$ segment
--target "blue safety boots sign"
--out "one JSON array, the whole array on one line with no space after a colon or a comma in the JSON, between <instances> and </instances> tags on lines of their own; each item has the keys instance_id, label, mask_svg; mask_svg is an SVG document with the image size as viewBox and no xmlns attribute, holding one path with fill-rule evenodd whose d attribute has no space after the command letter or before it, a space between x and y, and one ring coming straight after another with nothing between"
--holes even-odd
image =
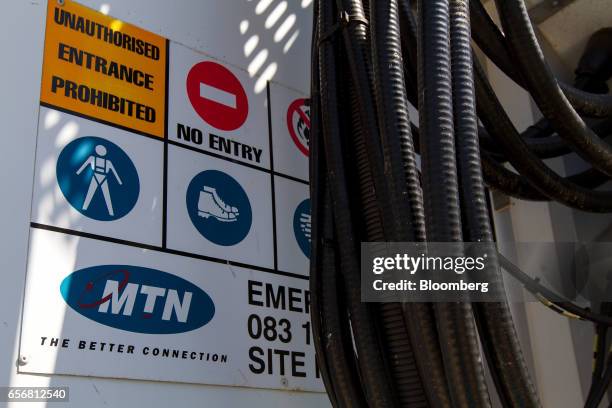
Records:
<instances>
[{"instance_id":1,"label":"blue safety boots sign","mask_svg":"<svg viewBox=\"0 0 612 408\"><path fill-rule=\"evenodd\" d=\"M245 238L251 228L252 220L252 209L247 194L237 181L225 173L215 170L207 170L196 175L189 184L186 195L186 207L194 227L208 240L219 245L228 246L237 244Z\"/></svg>"}]
</instances>

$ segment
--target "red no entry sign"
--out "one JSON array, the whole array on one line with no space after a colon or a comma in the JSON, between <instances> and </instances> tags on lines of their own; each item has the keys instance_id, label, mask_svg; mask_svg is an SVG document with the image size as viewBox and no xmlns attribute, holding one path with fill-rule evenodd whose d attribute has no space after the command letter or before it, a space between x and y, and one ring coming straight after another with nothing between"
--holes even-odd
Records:
<instances>
[{"instance_id":1,"label":"red no entry sign","mask_svg":"<svg viewBox=\"0 0 612 408\"><path fill-rule=\"evenodd\" d=\"M197 63L192 67L188 74L186 83L187 93L192 106L201 118L210 125L220 130L231 131L241 127L248 115L248 99L244 89L238 78L229 70L220 64L209 61Z\"/></svg>"},{"instance_id":2,"label":"red no entry sign","mask_svg":"<svg viewBox=\"0 0 612 408\"><path fill-rule=\"evenodd\" d=\"M308 99L300 98L291 103L287 111L287 124L289 132L294 142L298 148L304 155L309 156L310 122L310 108Z\"/></svg>"}]
</instances>

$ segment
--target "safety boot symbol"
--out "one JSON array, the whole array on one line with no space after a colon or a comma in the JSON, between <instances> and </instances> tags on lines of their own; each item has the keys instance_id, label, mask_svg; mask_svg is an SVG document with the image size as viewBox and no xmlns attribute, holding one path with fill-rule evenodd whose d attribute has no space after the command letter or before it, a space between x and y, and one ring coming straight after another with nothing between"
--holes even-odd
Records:
<instances>
[{"instance_id":1,"label":"safety boot symbol","mask_svg":"<svg viewBox=\"0 0 612 408\"><path fill-rule=\"evenodd\" d=\"M200 192L198 203L198 215L204 218L214 217L217 220L223 222L233 222L237 221L239 214L238 208L226 204L219 196L215 188L207 186L204 186Z\"/></svg>"}]
</instances>

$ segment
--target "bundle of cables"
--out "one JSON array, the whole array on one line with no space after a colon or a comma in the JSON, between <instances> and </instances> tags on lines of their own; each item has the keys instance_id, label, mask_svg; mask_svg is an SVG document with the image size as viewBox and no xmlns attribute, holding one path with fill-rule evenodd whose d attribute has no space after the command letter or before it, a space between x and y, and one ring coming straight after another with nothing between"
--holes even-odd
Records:
<instances>
[{"instance_id":1,"label":"bundle of cables","mask_svg":"<svg viewBox=\"0 0 612 408\"><path fill-rule=\"evenodd\" d=\"M532 407L541 406L524 361L507 302L458 303L365 303L361 301L360 242L493 242L487 186L523 200L553 200L584 211L607 212L612 211L612 193L595 189L612 176L612 148L604 138L612 132L612 95L607 95L606 81L612 74L610 29L593 36L589 45L600 52L581 61L574 87L555 78L538 44L523 0L496 0L503 31L492 21L479 0L418 0L415 5L409 0L315 0L312 51L310 172L313 225L311 256L312 321L318 362L331 402L336 407L491 407L491 398L485 377L483 354L503 407ZM472 40L500 69L531 94L545 118L519 134L501 105L472 51ZM570 303L545 301L558 312L596 322L600 344L606 345L606 334L612 319ZM586 406L596 407L607 389L612 371L612 362L601 351ZM562 177L549 168L542 160L575 152L593 168L569 177ZM547 299L547 290L502 257L501 266L522 280L527 288ZM410 122L409 105L418 108L418 126ZM503 291L502 277L494 276L488 280Z\"/></svg>"}]
</instances>

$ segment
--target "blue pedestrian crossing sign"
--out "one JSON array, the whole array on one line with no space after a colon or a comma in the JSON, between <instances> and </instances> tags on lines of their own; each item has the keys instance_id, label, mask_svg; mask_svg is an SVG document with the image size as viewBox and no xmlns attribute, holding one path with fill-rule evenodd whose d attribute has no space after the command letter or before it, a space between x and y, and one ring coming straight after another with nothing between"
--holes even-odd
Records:
<instances>
[{"instance_id":1,"label":"blue pedestrian crossing sign","mask_svg":"<svg viewBox=\"0 0 612 408\"><path fill-rule=\"evenodd\" d=\"M242 241L249 233L252 222L252 209L247 195L243 188L234 178L223 172L215 170L207 170L200 173L193 178L188 187L186 197L187 210L194 226L205 239L222 246L232 246Z\"/></svg>"},{"instance_id":2,"label":"blue pedestrian crossing sign","mask_svg":"<svg viewBox=\"0 0 612 408\"><path fill-rule=\"evenodd\" d=\"M130 212L138 200L140 185L137 170L128 155L117 145L101 137L88 136L79 138L69 143L61 152L57 161L56 174L59 186L64 196L71 206L85 216L89 218L101 221L112 221L123 217Z\"/></svg>"},{"instance_id":3,"label":"blue pedestrian crossing sign","mask_svg":"<svg viewBox=\"0 0 612 408\"><path fill-rule=\"evenodd\" d=\"M293 220L293 224L294 234L298 245L306 257L310 257L311 227L311 218L310 199L304 199L297 207L294 213Z\"/></svg>"}]
</instances>

